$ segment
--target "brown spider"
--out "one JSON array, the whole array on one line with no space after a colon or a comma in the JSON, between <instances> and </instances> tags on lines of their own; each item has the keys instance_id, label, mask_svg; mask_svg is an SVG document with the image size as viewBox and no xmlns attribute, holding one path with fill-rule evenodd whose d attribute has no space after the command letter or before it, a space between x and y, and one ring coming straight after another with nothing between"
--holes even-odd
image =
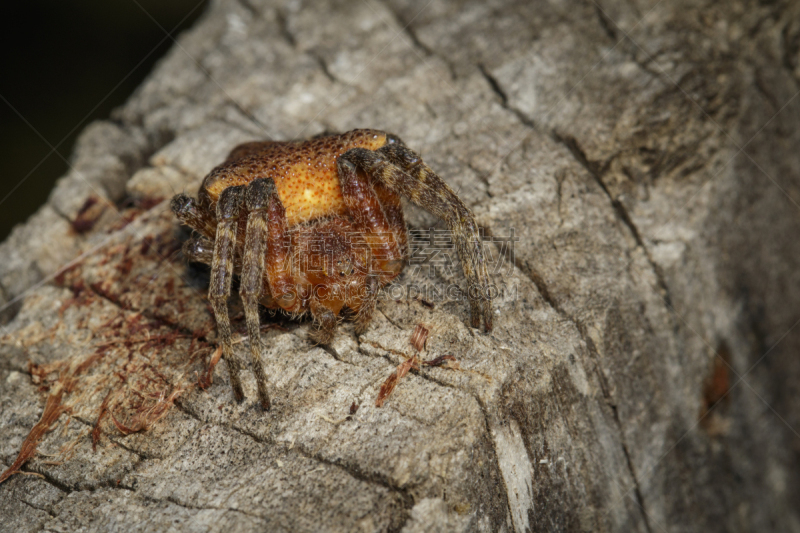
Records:
<instances>
[{"instance_id":1,"label":"brown spider","mask_svg":"<svg viewBox=\"0 0 800 533\"><path fill-rule=\"evenodd\" d=\"M340 312L345 308L355 313L356 331L363 331L371 317L379 290L401 272L406 258L408 237L400 200L401 194L445 221L452 232L467 280L472 326L492 329L491 303L486 267L480 236L472 213L445 182L396 136L373 130L356 130L346 133L297 142L251 142L236 147L225 161L204 179L196 200L182 193L173 198L170 207L180 221L200 233L185 244L184 252L189 259L211 265L209 299L213 308L235 398L241 402L244 396L239 376L242 363L233 353L227 304L234 272L240 274L240 292L244 307L253 366L263 409L270 409L267 380L260 358L262 349L259 328L258 303L297 315L310 311L314 320L314 339L322 344L331 341Z\"/></svg>"}]
</instances>

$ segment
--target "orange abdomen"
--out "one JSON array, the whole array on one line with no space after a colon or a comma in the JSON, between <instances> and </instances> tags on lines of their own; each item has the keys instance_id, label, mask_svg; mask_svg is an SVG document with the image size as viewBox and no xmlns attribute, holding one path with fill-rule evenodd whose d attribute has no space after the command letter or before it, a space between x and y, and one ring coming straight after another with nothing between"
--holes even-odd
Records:
<instances>
[{"instance_id":1,"label":"orange abdomen","mask_svg":"<svg viewBox=\"0 0 800 533\"><path fill-rule=\"evenodd\" d=\"M285 209L288 226L326 216L346 214L346 210L341 191L336 163L339 156L351 149L357 147L375 150L386 144L386 134L382 131L362 129L332 136L322 137L300 142L254 142L241 145L232 151L225 163L212 171L204 180L199 193L200 203L208 203L212 213L219 194L229 186L246 185L258 178L273 178L278 194Z\"/></svg>"}]
</instances>

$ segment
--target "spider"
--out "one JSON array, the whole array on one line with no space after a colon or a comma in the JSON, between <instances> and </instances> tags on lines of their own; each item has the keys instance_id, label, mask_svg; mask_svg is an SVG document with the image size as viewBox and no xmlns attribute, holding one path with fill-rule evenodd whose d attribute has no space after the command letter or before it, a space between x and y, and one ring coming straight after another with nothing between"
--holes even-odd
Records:
<instances>
[{"instance_id":1,"label":"spider","mask_svg":"<svg viewBox=\"0 0 800 533\"><path fill-rule=\"evenodd\" d=\"M380 131L363 129L296 142L249 142L234 148L225 162L204 178L196 199L181 193L172 198L171 209L179 220L197 232L183 247L188 259L212 266L208 297L213 308L235 398L239 402L245 399L239 374L243 364L233 352L227 303L234 273L238 274L260 404L267 411L270 406L267 379L260 357L262 350L258 304L297 315L310 311L313 318L312 339L321 344L330 342L344 308L355 314L356 332L362 332L370 320L379 290L400 273L407 257L408 237L400 199L401 195L448 223L467 279L472 327L492 328L491 302L486 265L477 225L472 214L451 188L396 136Z\"/></svg>"}]
</instances>

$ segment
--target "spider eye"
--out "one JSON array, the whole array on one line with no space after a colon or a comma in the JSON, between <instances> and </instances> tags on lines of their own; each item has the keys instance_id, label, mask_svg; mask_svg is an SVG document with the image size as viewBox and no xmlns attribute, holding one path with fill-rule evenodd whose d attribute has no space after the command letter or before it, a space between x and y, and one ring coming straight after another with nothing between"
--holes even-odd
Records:
<instances>
[{"instance_id":1,"label":"spider eye","mask_svg":"<svg viewBox=\"0 0 800 533\"><path fill-rule=\"evenodd\" d=\"M399 142L399 138L391 134L387 134L389 135L386 135L386 140L387 144L395 144Z\"/></svg>"}]
</instances>

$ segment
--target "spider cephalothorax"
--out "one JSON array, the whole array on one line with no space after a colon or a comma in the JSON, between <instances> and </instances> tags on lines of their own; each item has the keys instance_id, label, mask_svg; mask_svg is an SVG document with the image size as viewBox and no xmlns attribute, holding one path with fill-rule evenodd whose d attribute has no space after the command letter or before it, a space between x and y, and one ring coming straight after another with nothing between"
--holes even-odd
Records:
<instances>
[{"instance_id":1,"label":"spider cephalothorax","mask_svg":"<svg viewBox=\"0 0 800 533\"><path fill-rule=\"evenodd\" d=\"M402 195L445 221L450 229L467 279L472 327L492 328L491 304L486 267L481 241L473 215L453 191L418 156L393 135L373 130L357 130L346 133L298 142L257 142L243 144L233 150L226 161L205 177L196 200L183 194L174 196L171 206L178 219L200 233L185 245L184 252L192 260L212 265L209 298L213 307L235 397L240 402L244 396L239 375L242 364L233 352L227 304L234 272L240 275L240 289L248 328L251 356L262 406L269 409L267 381L261 360L258 304L296 314L308 312L314 317L314 339L325 344L331 339L341 312L345 308L354 313L357 329L362 330L370 320L379 289L400 273L407 255L407 235L400 199Z\"/></svg>"}]
</instances>

